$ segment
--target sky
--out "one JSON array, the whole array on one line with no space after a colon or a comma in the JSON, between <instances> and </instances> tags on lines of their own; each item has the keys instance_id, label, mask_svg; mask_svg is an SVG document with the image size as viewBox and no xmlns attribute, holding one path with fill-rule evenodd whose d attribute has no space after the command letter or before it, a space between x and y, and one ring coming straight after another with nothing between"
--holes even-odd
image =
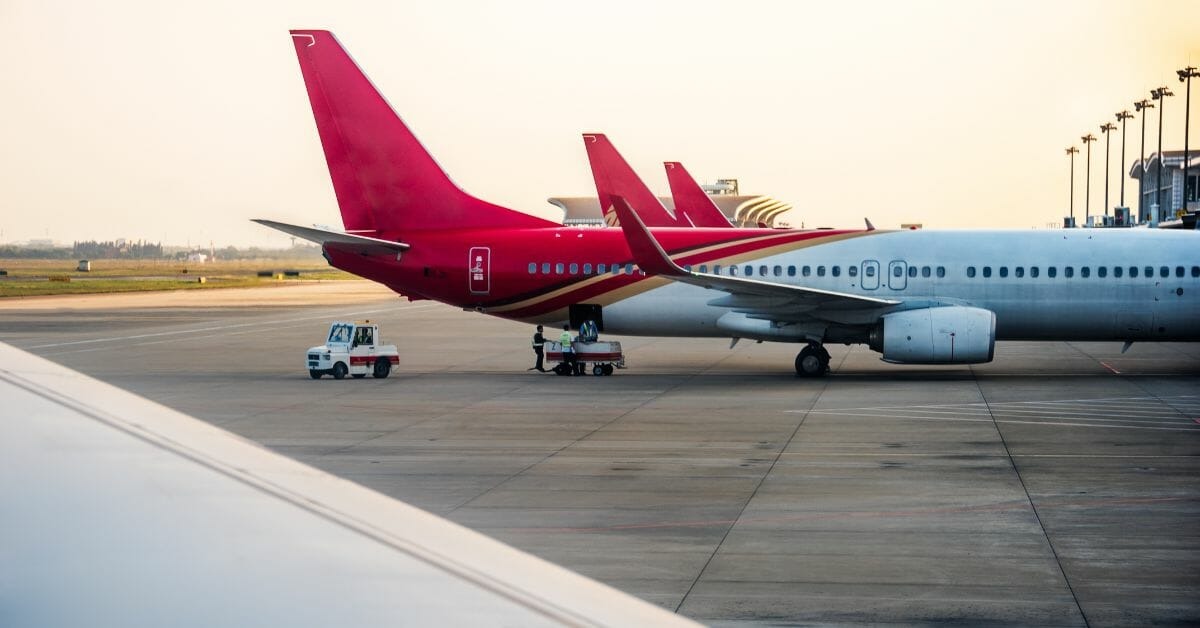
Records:
<instances>
[{"instance_id":1,"label":"sky","mask_svg":"<svg viewBox=\"0 0 1200 628\"><path fill-rule=\"evenodd\" d=\"M505 206L553 219L562 217L546 198L595 194L580 134L604 131L653 190L668 194L662 161L680 160L701 181L737 177L743 193L766 194L793 204L792 225L858 227L866 216L881 229L914 222L937 228L1047 228L1068 212L1069 163L1064 150L1090 132L1102 138L1091 147L1091 212L1104 211L1104 142L1098 127L1161 84L1172 88L1163 122L1164 150L1183 149L1184 90L1174 70L1200 63L1200 2L1070 0L789 2L637 1L367 2L206 0L202 2L0 0L0 57L5 60L0 96L0 242L141 239L165 244L287 246L288 237L250 222L251 217L337 226L341 224L288 29L331 29L452 178L469 193ZM1111 134L1110 206L1118 204L1119 182L1138 153L1141 116L1130 121L1125 167L1120 166L1120 132ZM1084 153L1076 162L1076 217L1084 215ZM1146 120L1147 154L1156 148L1157 111ZM1200 152L1200 116L1191 123L1190 145ZM1128 180L1126 198L1136 208L1136 182Z\"/></svg>"}]
</instances>

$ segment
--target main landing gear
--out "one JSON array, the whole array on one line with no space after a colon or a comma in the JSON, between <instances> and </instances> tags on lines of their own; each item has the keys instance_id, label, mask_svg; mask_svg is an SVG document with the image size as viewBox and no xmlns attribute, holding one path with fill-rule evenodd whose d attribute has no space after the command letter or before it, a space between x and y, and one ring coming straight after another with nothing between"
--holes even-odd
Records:
<instances>
[{"instance_id":1,"label":"main landing gear","mask_svg":"<svg viewBox=\"0 0 1200 628\"><path fill-rule=\"evenodd\" d=\"M823 377L829 372L830 355L821 343L811 342L797 355L795 362L795 368L798 375L802 377Z\"/></svg>"}]
</instances>

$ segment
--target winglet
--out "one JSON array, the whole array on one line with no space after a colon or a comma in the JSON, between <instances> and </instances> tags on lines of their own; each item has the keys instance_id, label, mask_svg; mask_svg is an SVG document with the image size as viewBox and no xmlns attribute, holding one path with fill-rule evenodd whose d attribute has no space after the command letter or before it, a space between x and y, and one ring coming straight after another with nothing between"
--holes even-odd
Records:
<instances>
[{"instance_id":1,"label":"winglet","mask_svg":"<svg viewBox=\"0 0 1200 628\"><path fill-rule=\"evenodd\" d=\"M611 196L613 209L617 216L628 245L635 261L640 268L650 274L672 276L684 276L690 274L674 262L654 238L639 216L622 196Z\"/></svg>"},{"instance_id":2,"label":"winglet","mask_svg":"<svg viewBox=\"0 0 1200 628\"><path fill-rule=\"evenodd\" d=\"M867 232L868 231L874 231L876 228L869 219L869 218L864 217Z\"/></svg>"}]
</instances>

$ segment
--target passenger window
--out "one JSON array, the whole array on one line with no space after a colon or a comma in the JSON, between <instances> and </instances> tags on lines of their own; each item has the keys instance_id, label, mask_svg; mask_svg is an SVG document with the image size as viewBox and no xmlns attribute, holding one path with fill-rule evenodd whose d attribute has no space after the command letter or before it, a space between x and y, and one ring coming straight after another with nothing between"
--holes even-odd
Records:
<instances>
[{"instance_id":1,"label":"passenger window","mask_svg":"<svg viewBox=\"0 0 1200 628\"><path fill-rule=\"evenodd\" d=\"M1035 278L1039 277L1039 268L1035 266L1029 268L1030 277Z\"/></svg>"},{"instance_id":2,"label":"passenger window","mask_svg":"<svg viewBox=\"0 0 1200 628\"><path fill-rule=\"evenodd\" d=\"M1003 267L999 267L999 276L1002 278L1006 278L1008 275L1008 268L1005 266L1001 266Z\"/></svg>"},{"instance_id":3,"label":"passenger window","mask_svg":"<svg viewBox=\"0 0 1200 628\"><path fill-rule=\"evenodd\" d=\"M903 268L901 266L897 265L892 268L892 273L894 277L898 278L903 276L904 272Z\"/></svg>"},{"instance_id":4,"label":"passenger window","mask_svg":"<svg viewBox=\"0 0 1200 628\"><path fill-rule=\"evenodd\" d=\"M1200 266L1192 266L1191 269L1191 277L1196 278L1200 277Z\"/></svg>"},{"instance_id":5,"label":"passenger window","mask_svg":"<svg viewBox=\"0 0 1200 628\"><path fill-rule=\"evenodd\" d=\"M746 276L753 276L753 266L749 265L745 265L743 270L743 274Z\"/></svg>"},{"instance_id":6,"label":"passenger window","mask_svg":"<svg viewBox=\"0 0 1200 628\"><path fill-rule=\"evenodd\" d=\"M1129 267L1129 277L1134 278L1138 277L1138 267L1134 266L1130 266L1132 267Z\"/></svg>"},{"instance_id":7,"label":"passenger window","mask_svg":"<svg viewBox=\"0 0 1200 628\"><path fill-rule=\"evenodd\" d=\"M777 277L782 276L783 273L782 266L774 266L773 270L773 274Z\"/></svg>"},{"instance_id":8,"label":"passenger window","mask_svg":"<svg viewBox=\"0 0 1200 628\"><path fill-rule=\"evenodd\" d=\"M1169 273L1169 268L1165 266L1161 266L1163 267L1160 267L1160 278L1164 278L1168 277Z\"/></svg>"},{"instance_id":9,"label":"passenger window","mask_svg":"<svg viewBox=\"0 0 1200 628\"><path fill-rule=\"evenodd\" d=\"M1057 275L1057 267L1052 266L1047 268L1047 274L1049 278L1055 278Z\"/></svg>"},{"instance_id":10,"label":"passenger window","mask_svg":"<svg viewBox=\"0 0 1200 628\"><path fill-rule=\"evenodd\" d=\"M549 274L550 272L551 267L550 263L543 263L541 266L541 273L544 274Z\"/></svg>"},{"instance_id":11,"label":"passenger window","mask_svg":"<svg viewBox=\"0 0 1200 628\"><path fill-rule=\"evenodd\" d=\"M876 271L875 267L872 265L870 266L866 266L864 271L866 277L875 277Z\"/></svg>"},{"instance_id":12,"label":"passenger window","mask_svg":"<svg viewBox=\"0 0 1200 628\"><path fill-rule=\"evenodd\" d=\"M974 266L970 266L968 267L967 268L967 273L966 273L968 278L974 278L976 275L976 270Z\"/></svg>"},{"instance_id":13,"label":"passenger window","mask_svg":"<svg viewBox=\"0 0 1200 628\"><path fill-rule=\"evenodd\" d=\"M939 278L944 278L945 276L945 268L942 266L940 266L936 268L936 276Z\"/></svg>"},{"instance_id":14,"label":"passenger window","mask_svg":"<svg viewBox=\"0 0 1200 628\"><path fill-rule=\"evenodd\" d=\"M683 267L686 272L692 272L692 266L690 265L684 265L684 267Z\"/></svg>"},{"instance_id":15,"label":"passenger window","mask_svg":"<svg viewBox=\"0 0 1200 628\"><path fill-rule=\"evenodd\" d=\"M604 262L597 265L597 274L602 275L607 273L607 266Z\"/></svg>"},{"instance_id":16,"label":"passenger window","mask_svg":"<svg viewBox=\"0 0 1200 628\"><path fill-rule=\"evenodd\" d=\"M1184 267L1182 266L1177 266L1175 270L1175 274L1177 278L1181 278L1184 277L1185 271Z\"/></svg>"},{"instance_id":17,"label":"passenger window","mask_svg":"<svg viewBox=\"0 0 1200 628\"><path fill-rule=\"evenodd\" d=\"M591 275L592 273L592 264L586 262L583 266L583 274L586 275Z\"/></svg>"},{"instance_id":18,"label":"passenger window","mask_svg":"<svg viewBox=\"0 0 1200 628\"><path fill-rule=\"evenodd\" d=\"M1080 274L1081 278L1090 278L1090 267L1085 266L1080 268Z\"/></svg>"},{"instance_id":19,"label":"passenger window","mask_svg":"<svg viewBox=\"0 0 1200 628\"><path fill-rule=\"evenodd\" d=\"M1116 265L1113 269L1113 276L1116 278L1122 278L1124 268Z\"/></svg>"},{"instance_id":20,"label":"passenger window","mask_svg":"<svg viewBox=\"0 0 1200 628\"><path fill-rule=\"evenodd\" d=\"M1145 266L1144 269L1144 276L1147 278L1153 278L1154 274L1153 268L1150 266Z\"/></svg>"},{"instance_id":21,"label":"passenger window","mask_svg":"<svg viewBox=\"0 0 1200 628\"><path fill-rule=\"evenodd\" d=\"M1064 267L1064 276L1067 278L1072 278L1074 275L1074 270L1072 266Z\"/></svg>"},{"instance_id":22,"label":"passenger window","mask_svg":"<svg viewBox=\"0 0 1200 628\"><path fill-rule=\"evenodd\" d=\"M631 275L633 274L634 268L634 264L632 263L627 263L625 266L625 273Z\"/></svg>"},{"instance_id":23,"label":"passenger window","mask_svg":"<svg viewBox=\"0 0 1200 628\"><path fill-rule=\"evenodd\" d=\"M537 264L533 262L530 262L528 266L528 273L531 274L535 274L537 270Z\"/></svg>"},{"instance_id":24,"label":"passenger window","mask_svg":"<svg viewBox=\"0 0 1200 628\"><path fill-rule=\"evenodd\" d=\"M831 273L833 277L839 277L841 272L840 268L841 267L836 265L831 267Z\"/></svg>"},{"instance_id":25,"label":"passenger window","mask_svg":"<svg viewBox=\"0 0 1200 628\"><path fill-rule=\"evenodd\" d=\"M738 272L738 267L732 264L729 268L729 272L730 276L737 276Z\"/></svg>"},{"instance_id":26,"label":"passenger window","mask_svg":"<svg viewBox=\"0 0 1200 628\"><path fill-rule=\"evenodd\" d=\"M768 276L768 267L764 265L763 265L759 267L759 275L764 277Z\"/></svg>"},{"instance_id":27,"label":"passenger window","mask_svg":"<svg viewBox=\"0 0 1200 628\"><path fill-rule=\"evenodd\" d=\"M923 266L921 270L922 277L927 278L931 277L932 271L931 267L927 266Z\"/></svg>"},{"instance_id":28,"label":"passenger window","mask_svg":"<svg viewBox=\"0 0 1200 628\"><path fill-rule=\"evenodd\" d=\"M909 266L907 273L910 278L915 278L918 272L918 268L915 266Z\"/></svg>"},{"instance_id":29,"label":"passenger window","mask_svg":"<svg viewBox=\"0 0 1200 628\"><path fill-rule=\"evenodd\" d=\"M574 275L578 274L579 268L578 264L576 263L571 263L569 267L570 274Z\"/></svg>"},{"instance_id":30,"label":"passenger window","mask_svg":"<svg viewBox=\"0 0 1200 628\"><path fill-rule=\"evenodd\" d=\"M1018 278L1020 278L1024 277L1024 268L1022 267L1015 267L1014 270L1014 276Z\"/></svg>"},{"instance_id":31,"label":"passenger window","mask_svg":"<svg viewBox=\"0 0 1200 628\"><path fill-rule=\"evenodd\" d=\"M564 273L565 268L563 263L556 263L555 266L555 274L559 274L560 275Z\"/></svg>"},{"instance_id":32,"label":"passenger window","mask_svg":"<svg viewBox=\"0 0 1200 628\"><path fill-rule=\"evenodd\" d=\"M824 277L826 273L826 269L823 265L817 267L817 276L820 277Z\"/></svg>"},{"instance_id":33,"label":"passenger window","mask_svg":"<svg viewBox=\"0 0 1200 628\"><path fill-rule=\"evenodd\" d=\"M807 277L811 275L811 267L806 265L807 266L803 266L802 271L802 276Z\"/></svg>"},{"instance_id":34,"label":"passenger window","mask_svg":"<svg viewBox=\"0 0 1200 628\"><path fill-rule=\"evenodd\" d=\"M713 266L713 273L719 275L721 270L721 265L718 264Z\"/></svg>"},{"instance_id":35,"label":"passenger window","mask_svg":"<svg viewBox=\"0 0 1200 628\"><path fill-rule=\"evenodd\" d=\"M992 270L990 266L984 266L982 270L984 271L982 273L984 278L990 278L992 274Z\"/></svg>"},{"instance_id":36,"label":"passenger window","mask_svg":"<svg viewBox=\"0 0 1200 628\"><path fill-rule=\"evenodd\" d=\"M857 266L852 266L848 267L848 275L851 277L857 277L858 273L858 269Z\"/></svg>"},{"instance_id":37,"label":"passenger window","mask_svg":"<svg viewBox=\"0 0 1200 628\"><path fill-rule=\"evenodd\" d=\"M796 276L796 267L793 265L789 265L787 268L787 276L792 277Z\"/></svg>"},{"instance_id":38,"label":"passenger window","mask_svg":"<svg viewBox=\"0 0 1200 628\"><path fill-rule=\"evenodd\" d=\"M707 265L703 264L702 263L699 267L699 272L702 273L707 273L708 271Z\"/></svg>"},{"instance_id":39,"label":"passenger window","mask_svg":"<svg viewBox=\"0 0 1200 628\"><path fill-rule=\"evenodd\" d=\"M1100 278L1105 278L1107 275L1107 267L1101 266L1097 268L1097 276Z\"/></svg>"}]
</instances>

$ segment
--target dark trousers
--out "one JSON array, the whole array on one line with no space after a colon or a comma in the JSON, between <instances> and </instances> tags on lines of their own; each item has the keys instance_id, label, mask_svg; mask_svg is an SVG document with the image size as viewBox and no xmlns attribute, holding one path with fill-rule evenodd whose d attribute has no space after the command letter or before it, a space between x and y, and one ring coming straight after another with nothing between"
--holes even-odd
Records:
<instances>
[{"instance_id":1,"label":"dark trousers","mask_svg":"<svg viewBox=\"0 0 1200 628\"><path fill-rule=\"evenodd\" d=\"M544 371L543 363L544 353L542 347L534 347L533 349L536 355L536 362L534 368L535 370Z\"/></svg>"}]
</instances>

